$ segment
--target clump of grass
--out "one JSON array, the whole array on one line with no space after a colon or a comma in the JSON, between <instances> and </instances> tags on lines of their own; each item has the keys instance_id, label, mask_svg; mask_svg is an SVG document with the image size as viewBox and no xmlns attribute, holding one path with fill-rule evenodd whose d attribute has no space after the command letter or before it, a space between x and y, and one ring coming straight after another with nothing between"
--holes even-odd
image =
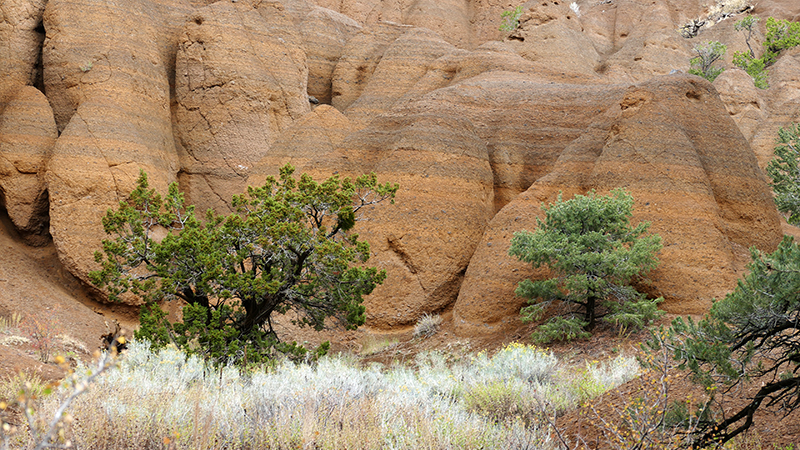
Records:
<instances>
[{"instance_id":1,"label":"clump of grass","mask_svg":"<svg viewBox=\"0 0 800 450\"><path fill-rule=\"evenodd\" d=\"M559 374L566 387L565 403L562 407L568 409L576 406L594 398L613 388L622 384L638 376L640 372L639 364L634 357L620 355L613 359L603 362L594 361L586 363L585 368L581 369L562 370Z\"/></svg>"},{"instance_id":2,"label":"clump of grass","mask_svg":"<svg viewBox=\"0 0 800 450\"><path fill-rule=\"evenodd\" d=\"M413 338L426 338L434 335L438 330L442 322L442 317L437 314L424 314L417 322L414 329Z\"/></svg>"},{"instance_id":3,"label":"clump of grass","mask_svg":"<svg viewBox=\"0 0 800 450\"><path fill-rule=\"evenodd\" d=\"M526 384L516 381L493 381L489 383L472 385L464 392L462 397L467 410L481 415L495 423L502 423L521 419L528 426L532 425L542 411L542 405L537 403L536 397L529 394Z\"/></svg>"},{"instance_id":4,"label":"clump of grass","mask_svg":"<svg viewBox=\"0 0 800 450\"><path fill-rule=\"evenodd\" d=\"M17 374L0 379L0 400L7 402L11 402L18 398L21 392L26 391L32 395L38 397L42 397L48 385L38 375L21 372Z\"/></svg>"},{"instance_id":5,"label":"clump of grass","mask_svg":"<svg viewBox=\"0 0 800 450\"><path fill-rule=\"evenodd\" d=\"M400 341L396 338L389 338L372 335L370 334L363 338L361 342L361 347L358 353L362 356L368 356L380 353L397 346Z\"/></svg>"}]
</instances>

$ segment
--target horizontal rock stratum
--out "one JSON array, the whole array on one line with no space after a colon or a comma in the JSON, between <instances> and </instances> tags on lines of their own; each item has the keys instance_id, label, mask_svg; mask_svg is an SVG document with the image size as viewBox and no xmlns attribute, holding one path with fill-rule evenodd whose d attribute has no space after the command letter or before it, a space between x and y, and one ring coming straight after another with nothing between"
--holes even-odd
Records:
<instances>
[{"instance_id":1,"label":"horizontal rock stratum","mask_svg":"<svg viewBox=\"0 0 800 450\"><path fill-rule=\"evenodd\" d=\"M660 265L640 287L653 296L665 296L664 308L674 313L699 313L734 286L748 259L747 247L773 250L784 232L763 169L770 159L777 128L800 119L800 51L785 52L770 71L770 90L755 89L748 75L730 66L732 51L746 49L743 36L733 29L738 16L712 16L694 0L532 1L523 4L517 29L499 32L501 12L517 5L485 0L395 2L380 0L339 1L197 0L5 0L0 13L0 199L16 229L32 246L52 241L65 268L85 284L103 235L100 218L130 192L140 169L146 170L154 187L160 189L177 180L190 203L227 211L231 196L273 174L287 161L317 177L375 172L380 180L400 183L396 205L377 208L356 230L372 244L371 264L387 270L388 280L366 299L369 326L387 329L414 323L422 314L451 310L459 333L496 332L515 322L522 302L512 291L522 278L544 276L506 255L513 232L534 228L542 204L594 189L601 194L622 186L636 198L634 221L647 220L664 239ZM728 43L727 71L712 84L687 73L694 44L710 40ZM782 0L761 0L752 12L761 17L800 19L800 3ZM683 38L677 29L695 19L709 19L694 39ZM764 29L758 29L754 41L762 42Z\"/></svg>"}]
</instances>

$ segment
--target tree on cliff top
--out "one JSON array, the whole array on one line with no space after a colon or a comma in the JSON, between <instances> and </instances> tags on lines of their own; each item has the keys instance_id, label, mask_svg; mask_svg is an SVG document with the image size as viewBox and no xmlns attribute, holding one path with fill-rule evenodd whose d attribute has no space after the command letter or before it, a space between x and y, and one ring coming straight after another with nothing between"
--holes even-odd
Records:
<instances>
[{"instance_id":1,"label":"tree on cliff top","mask_svg":"<svg viewBox=\"0 0 800 450\"><path fill-rule=\"evenodd\" d=\"M643 222L634 227L629 226L634 199L624 190L616 189L609 196L597 197L593 191L587 196L576 195L572 200L562 201L560 195L556 203L544 208L545 220L537 219L537 230L533 233L524 230L516 233L512 239L509 254L531 264L536 268L546 265L555 274L554 278L538 281L524 280L519 283L516 294L529 300L531 304L521 310L524 321L540 320L547 307L557 302L568 306L567 312L552 319L538 328L532 337L540 342L588 337L598 318L621 328L640 328L658 316L657 304L661 299L650 300L629 285L633 278L645 274L657 266L658 260L655 255L661 249L660 236L646 234L650 223Z\"/></svg>"},{"instance_id":2,"label":"tree on cliff top","mask_svg":"<svg viewBox=\"0 0 800 450\"><path fill-rule=\"evenodd\" d=\"M273 348L304 352L293 345L279 344L272 322L273 313L295 312L297 324L322 329L327 318L334 318L351 330L365 322L362 298L384 280L385 272L361 265L369 259L369 244L350 231L368 207L388 199L393 201L398 185L378 184L374 174L360 176L354 181L333 176L320 184L304 173L297 181L292 176L294 168L288 165L281 168L279 178L269 177L262 187L249 187L247 193L233 198L234 213L224 217L209 209L203 222L195 216L193 206L185 207L183 195L174 182L164 198L148 187L146 175L143 171L129 200L121 202L117 210L109 210L103 220L104 231L114 238L103 241L103 251L94 256L103 269L90 273L93 283L106 289L114 301L127 291L145 300L138 337L146 337L157 346L172 342L190 352L198 351L215 362L240 361L257 362L270 357ZM170 323L156 302L177 298L186 301L182 322Z\"/></svg>"}]
</instances>

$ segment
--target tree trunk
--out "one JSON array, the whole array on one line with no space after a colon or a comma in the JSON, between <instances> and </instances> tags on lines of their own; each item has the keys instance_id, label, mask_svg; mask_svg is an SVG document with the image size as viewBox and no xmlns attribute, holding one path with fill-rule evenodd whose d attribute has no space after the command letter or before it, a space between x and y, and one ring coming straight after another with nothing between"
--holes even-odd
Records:
<instances>
[{"instance_id":1,"label":"tree trunk","mask_svg":"<svg viewBox=\"0 0 800 450\"><path fill-rule=\"evenodd\" d=\"M275 308L275 306L271 300L267 299L262 302L259 302L255 299L249 299L247 300L242 300L242 305L245 310L245 316L239 327L238 327L242 334L246 335L265 324L269 319L271 314ZM269 332L273 334L274 333L270 326Z\"/></svg>"},{"instance_id":2,"label":"tree trunk","mask_svg":"<svg viewBox=\"0 0 800 450\"><path fill-rule=\"evenodd\" d=\"M594 328L595 324L595 311L598 298L591 294L587 299L586 307L585 320L587 322L587 326L585 328L586 331L590 331Z\"/></svg>"}]
</instances>

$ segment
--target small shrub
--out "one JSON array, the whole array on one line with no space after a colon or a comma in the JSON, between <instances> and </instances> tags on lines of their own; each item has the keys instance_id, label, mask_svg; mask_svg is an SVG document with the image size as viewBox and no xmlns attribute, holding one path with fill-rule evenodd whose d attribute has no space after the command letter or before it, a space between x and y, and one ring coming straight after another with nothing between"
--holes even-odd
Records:
<instances>
[{"instance_id":1,"label":"small shrub","mask_svg":"<svg viewBox=\"0 0 800 450\"><path fill-rule=\"evenodd\" d=\"M52 313L39 313L41 314L27 316L21 325L22 331L30 341L30 344L36 352L42 362L48 362L57 345L57 337L60 326L57 320L53 317Z\"/></svg>"},{"instance_id":2,"label":"small shrub","mask_svg":"<svg viewBox=\"0 0 800 450\"><path fill-rule=\"evenodd\" d=\"M437 314L424 314L418 321L414 329L413 338L424 338L429 337L435 334L442 322L441 316Z\"/></svg>"},{"instance_id":3,"label":"small shrub","mask_svg":"<svg viewBox=\"0 0 800 450\"><path fill-rule=\"evenodd\" d=\"M735 52L733 58L732 63L746 72L750 75L754 82L754 86L760 89L767 89L769 85L767 80L768 74L764 60L760 58L753 58L750 54L743 52Z\"/></svg>"},{"instance_id":4,"label":"small shrub","mask_svg":"<svg viewBox=\"0 0 800 450\"><path fill-rule=\"evenodd\" d=\"M463 400L467 410L481 415L496 423L512 422L519 419L529 427L539 414L540 408L533 396L526 392L526 386L514 381L493 381L487 384L479 384L469 387L463 395Z\"/></svg>"},{"instance_id":5,"label":"small shrub","mask_svg":"<svg viewBox=\"0 0 800 450\"><path fill-rule=\"evenodd\" d=\"M598 320L625 328L644 325L660 314L655 305L662 299L649 299L630 285L633 280L642 277L659 264L656 254L661 248L661 237L647 232L651 223L643 222L634 227L630 223L634 201L632 196L622 189L616 189L606 196L597 196L593 190L585 196L577 195L571 200L563 201L560 194L556 202L548 206L542 205L544 220L537 218L537 229L533 232L522 230L514 233L508 254L537 267L548 266L554 278L536 281L528 279L521 281L515 291L516 295L528 299L529 305L521 309L522 321L539 321L551 306L562 308L562 314L539 326L532 336L535 341L545 343L555 340L570 340L589 337Z\"/></svg>"},{"instance_id":6,"label":"small shrub","mask_svg":"<svg viewBox=\"0 0 800 450\"><path fill-rule=\"evenodd\" d=\"M690 60L691 67L688 73L703 77L712 83L725 69L721 67L716 67L712 65L721 58L725 54L727 47L719 42L715 41L711 41L704 44L695 45L694 50L698 55Z\"/></svg>"},{"instance_id":7,"label":"small shrub","mask_svg":"<svg viewBox=\"0 0 800 450\"><path fill-rule=\"evenodd\" d=\"M778 20L770 16L766 22L766 31L764 44L765 52L762 58L767 66L774 64L777 60L779 53L784 50L800 45L800 22L791 22L785 19Z\"/></svg>"},{"instance_id":8,"label":"small shrub","mask_svg":"<svg viewBox=\"0 0 800 450\"><path fill-rule=\"evenodd\" d=\"M734 27L736 31L746 32L745 38L746 44L749 50L749 54L751 58L755 58L755 53L752 47L750 42L752 38L753 28L760 18L751 15L747 15L747 16L740 20L735 23Z\"/></svg>"},{"instance_id":9,"label":"small shrub","mask_svg":"<svg viewBox=\"0 0 800 450\"><path fill-rule=\"evenodd\" d=\"M479 355L475 362L479 367L481 378L495 378L506 380L516 377L529 383L545 383L550 382L558 361L552 352L533 346L516 343L512 343L498 351L492 358L486 358L484 353Z\"/></svg>"},{"instance_id":10,"label":"small shrub","mask_svg":"<svg viewBox=\"0 0 800 450\"><path fill-rule=\"evenodd\" d=\"M766 170L772 181L772 187L775 194L774 200L778 210L787 215L787 222L795 226L800 225L800 124L791 124L787 127L778 129L778 141L774 151L775 156L767 166Z\"/></svg>"},{"instance_id":11,"label":"small shrub","mask_svg":"<svg viewBox=\"0 0 800 450\"><path fill-rule=\"evenodd\" d=\"M513 31L519 26L519 19L522 14L522 7L521 5L512 10L504 11L501 15L502 21L500 27L499 26L500 31L508 32Z\"/></svg>"}]
</instances>

